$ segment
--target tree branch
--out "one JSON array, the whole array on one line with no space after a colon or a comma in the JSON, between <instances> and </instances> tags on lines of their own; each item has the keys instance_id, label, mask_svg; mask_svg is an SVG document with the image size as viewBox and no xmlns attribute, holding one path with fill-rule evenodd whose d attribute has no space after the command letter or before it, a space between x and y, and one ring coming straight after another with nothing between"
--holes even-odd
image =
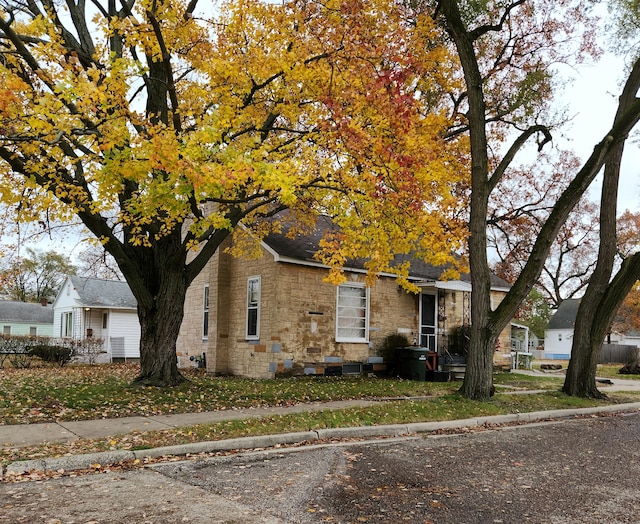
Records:
<instances>
[{"instance_id":1,"label":"tree branch","mask_svg":"<svg viewBox=\"0 0 640 524\"><path fill-rule=\"evenodd\" d=\"M538 133L542 133L544 137L542 141L538 145L538 151L541 151L545 144L552 140L552 136L548 128L542 125L536 125L530 127L521 134L513 143L489 179L489 192L492 192L517 154L531 136Z\"/></svg>"}]
</instances>

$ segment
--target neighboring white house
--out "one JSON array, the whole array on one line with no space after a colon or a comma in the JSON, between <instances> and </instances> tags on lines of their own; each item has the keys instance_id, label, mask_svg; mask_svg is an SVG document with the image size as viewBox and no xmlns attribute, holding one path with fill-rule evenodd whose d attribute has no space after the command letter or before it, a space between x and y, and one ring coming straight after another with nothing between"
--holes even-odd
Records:
<instances>
[{"instance_id":1,"label":"neighboring white house","mask_svg":"<svg viewBox=\"0 0 640 524\"><path fill-rule=\"evenodd\" d=\"M139 359L140 328L137 312L137 303L126 282L74 276L68 276L53 304L53 336L78 340L91 337L104 339L104 348L112 360Z\"/></svg>"},{"instance_id":2,"label":"neighboring white house","mask_svg":"<svg viewBox=\"0 0 640 524\"><path fill-rule=\"evenodd\" d=\"M618 335L619 339L618 343L624 345L630 345L640 347L640 332L636 331L631 331L624 334ZM612 338L616 335L612 334Z\"/></svg>"},{"instance_id":3,"label":"neighboring white house","mask_svg":"<svg viewBox=\"0 0 640 524\"><path fill-rule=\"evenodd\" d=\"M580 299L566 299L560 305L551 318L545 333L544 356L541 358L567 360L570 358L574 331L574 326L578 308L580 303Z\"/></svg>"},{"instance_id":4,"label":"neighboring white house","mask_svg":"<svg viewBox=\"0 0 640 524\"><path fill-rule=\"evenodd\" d=\"M6 336L13 335L48 336L52 336L54 314L53 309L50 305L37 303L29 303L14 301L6 301L2 300L0 303L0 323L1 333Z\"/></svg>"}]
</instances>

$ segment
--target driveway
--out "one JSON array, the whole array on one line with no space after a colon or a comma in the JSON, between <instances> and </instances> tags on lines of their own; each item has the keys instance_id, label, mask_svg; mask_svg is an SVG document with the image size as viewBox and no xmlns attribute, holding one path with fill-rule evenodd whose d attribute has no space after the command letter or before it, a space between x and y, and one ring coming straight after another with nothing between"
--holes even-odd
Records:
<instances>
[{"instance_id":1,"label":"driveway","mask_svg":"<svg viewBox=\"0 0 640 524\"><path fill-rule=\"evenodd\" d=\"M564 523L587 524L640 522L640 413L594 417L495 429L481 429L450 435L341 443L288 449L260 450L239 454L163 464L141 470L113 472L34 482L0 484L0 523L154 523L334 523L376 522L381 523Z\"/></svg>"}]
</instances>

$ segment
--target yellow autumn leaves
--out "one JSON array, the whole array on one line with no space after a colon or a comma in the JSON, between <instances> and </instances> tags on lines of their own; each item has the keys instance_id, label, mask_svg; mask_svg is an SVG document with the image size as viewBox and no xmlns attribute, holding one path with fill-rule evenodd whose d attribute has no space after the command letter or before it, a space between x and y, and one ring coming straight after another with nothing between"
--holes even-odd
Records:
<instances>
[{"instance_id":1,"label":"yellow autumn leaves","mask_svg":"<svg viewBox=\"0 0 640 524\"><path fill-rule=\"evenodd\" d=\"M448 262L464 236L462 223L466 143L444 138L450 123L446 114L448 89L456 83L453 62L431 17L399 2L376 0L367 2L334 0L322 3L299 0L275 4L258 0L229 0L208 16L188 10L188 1L167 0L160 2L136 1L130 11L110 12L106 1L69 37L68 21L44 11L30 19L22 15L12 26L14 36L3 40L12 49L0 65L0 155L4 160L0 177L20 182L1 189L3 202L15 205L23 200L27 183L33 186L49 211L61 219L79 211L108 219L111 228L124 228L133 243L146 245L190 223L195 234L188 244L192 248L209 228L230 227L229 212L239 210L251 225L253 212L280 206L306 213L328 213L343 229L342 237L327 244L334 252L325 254L328 263L366 255L375 271L387 269L394 251L416 251L435 262ZM12 13L1 12L6 33ZM65 206L54 206L53 195ZM35 212L21 218L38 219Z\"/></svg>"}]
</instances>

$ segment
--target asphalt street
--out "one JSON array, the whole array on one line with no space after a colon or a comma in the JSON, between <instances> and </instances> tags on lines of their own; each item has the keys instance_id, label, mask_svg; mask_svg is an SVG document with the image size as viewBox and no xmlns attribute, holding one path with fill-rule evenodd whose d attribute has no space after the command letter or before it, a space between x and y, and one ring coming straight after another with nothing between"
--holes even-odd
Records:
<instances>
[{"instance_id":1,"label":"asphalt street","mask_svg":"<svg viewBox=\"0 0 640 524\"><path fill-rule=\"evenodd\" d=\"M0 484L0 523L88 524L125 523L346 523L369 522L394 523L572 523L640 523L640 414L633 412L487 429L479 427L440 435L365 440L289 448L257 450L208 458L165 463L130 471L116 471L28 482Z\"/></svg>"}]
</instances>

